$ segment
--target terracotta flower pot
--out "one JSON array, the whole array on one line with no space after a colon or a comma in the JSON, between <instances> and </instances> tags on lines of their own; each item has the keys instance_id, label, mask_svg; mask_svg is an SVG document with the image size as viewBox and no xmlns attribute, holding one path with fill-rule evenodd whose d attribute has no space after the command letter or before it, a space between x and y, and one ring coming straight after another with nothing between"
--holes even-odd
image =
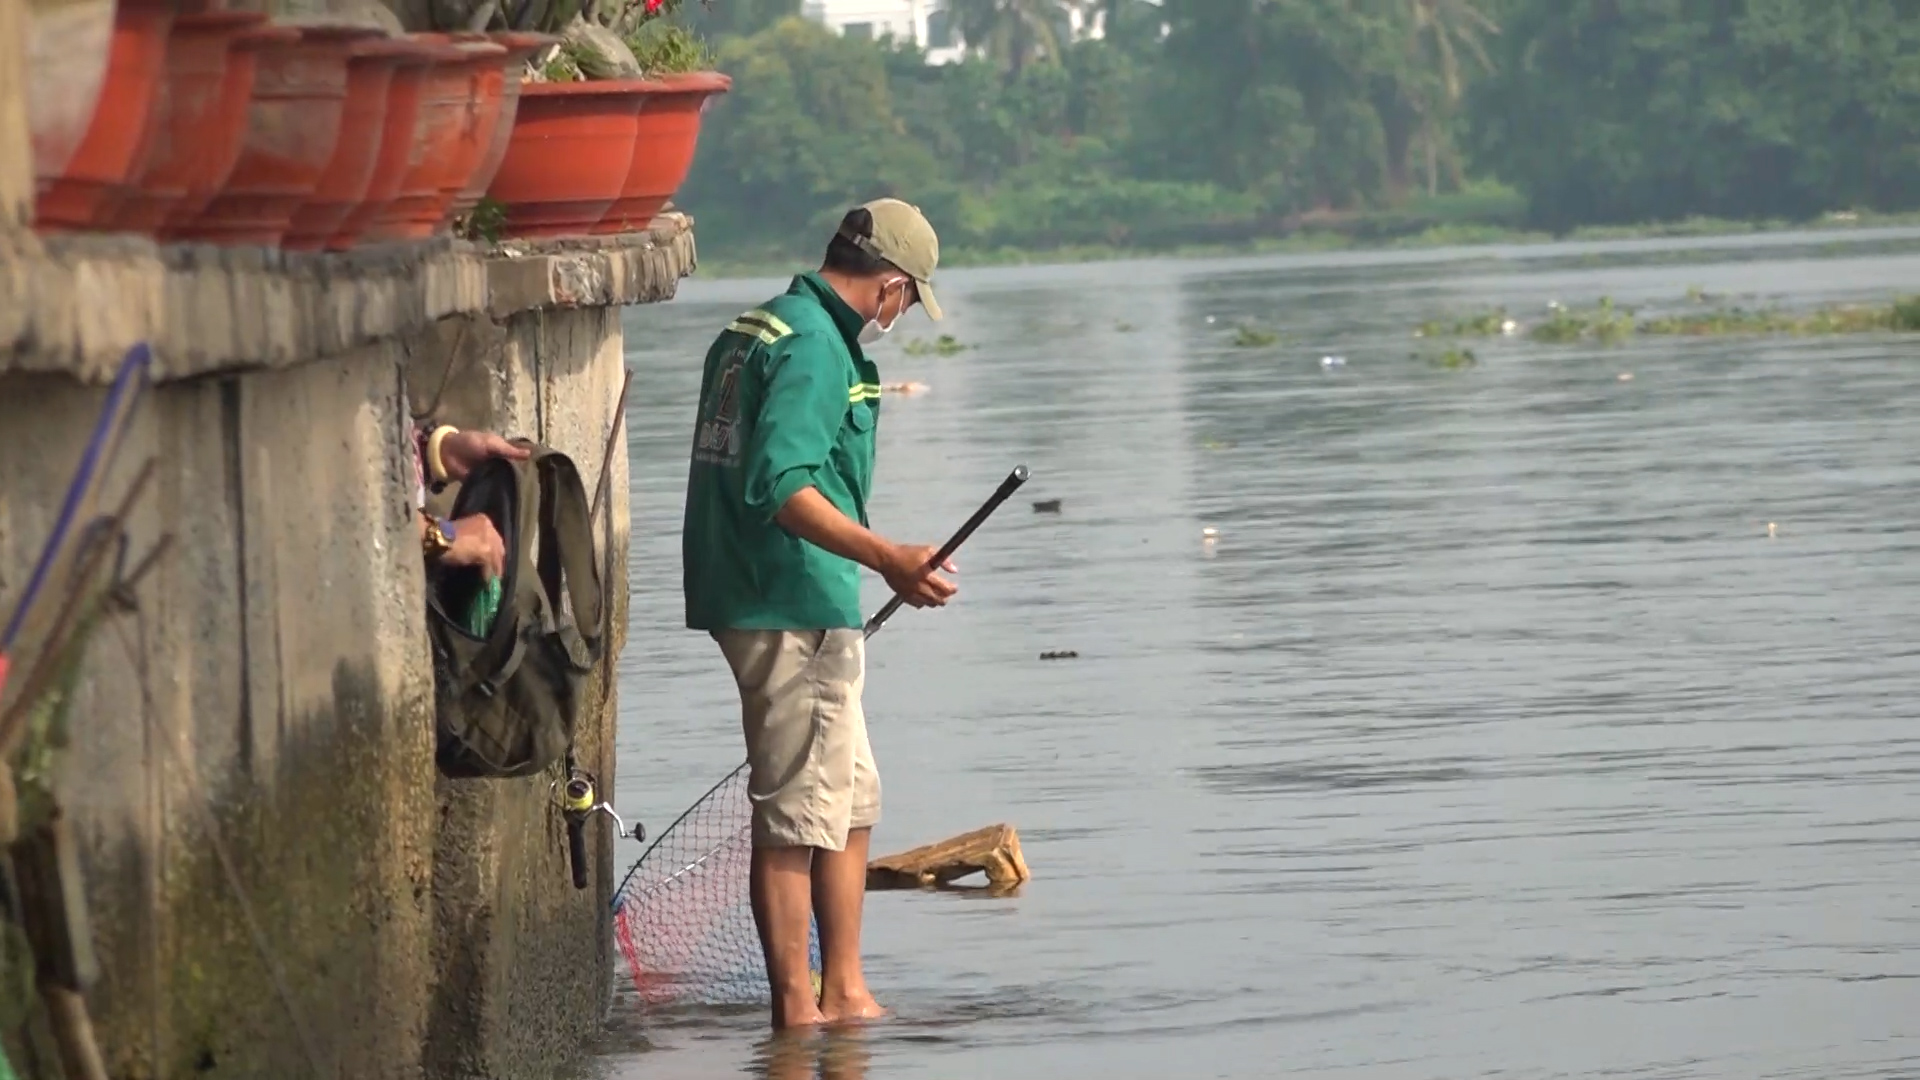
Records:
<instances>
[{"instance_id":1,"label":"terracotta flower pot","mask_svg":"<svg viewBox=\"0 0 1920 1080\"><path fill-rule=\"evenodd\" d=\"M109 68L115 28L115 0L29 0L26 10L26 77L27 113L36 183L47 183L59 178L87 133Z\"/></svg>"},{"instance_id":2,"label":"terracotta flower pot","mask_svg":"<svg viewBox=\"0 0 1920 1080\"><path fill-rule=\"evenodd\" d=\"M166 72L157 94L149 138L142 160L130 174L126 190L106 217L108 227L116 231L151 233L163 226L170 211L188 196L189 183L208 155L237 139L238 123L223 128L219 120L229 56L236 36L266 20L264 15L248 12L214 11L180 15L175 21L167 43Z\"/></svg>"},{"instance_id":3,"label":"terracotta flower pot","mask_svg":"<svg viewBox=\"0 0 1920 1080\"><path fill-rule=\"evenodd\" d=\"M536 53L560 41L558 37L533 33L500 32L487 35L487 39L503 46L507 51L503 66L503 86L500 110L490 132L488 144L463 189L450 206L447 217L451 220L469 214L484 196L504 159L512 134L522 86L521 70L526 61Z\"/></svg>"},{"instance_id":4,"label":"terracotta flower pot","mask_svg":"<svg viewBox=\"0 0 1920 1080\"><path fill-rule=\"evenodd\" d=\"M276 245L282 240L299 205L312 195L340 137L348 78L348 59L355 45L380 32L369 28L331 25L301 27L297 42L268 45L260 50L240 156L223 189L191 224L178 231L181 237L231 245Z\"/></svg>"},{"instance_id":5,"label":"terracotta flower pot","mask_svg":"<svg viewBox=\"0 0 1920 1080\"><path fill-rule=\"evenodd\" d=\"M277 26L259 26L239 32L230 40L217 101L205 123L203 153L188 162L183 195L167 209L166 218L156 232L163 239L179 239L224 187L237 162L248 123L258 57L263 49L298 42L301 33L296 29Z\"/></svg>"},{"instance_id":6,"label":"terracotta flower pot","mask_svg":"<svg viewBox=\"0 0 1920 1080\"><path fill-rule=\"evenodd\" d=\"M347 85L339 139L311 197L297 209L281 246L295 250L318 250L333 238L353 210L365 200L379 154L396 66L401 60L431 46L401 40L383 39L357 44L349 60Z\"/></svg>"},{"instance_id":7,"label":"terracotta flower pot","mask_svg":"<svg viewBox=\"0 0 1920 1080\"><path fill-rule=\"evenodd\" d=\"M587 234L620 196L631 165L641 103L656 84L642 80L608 80L560 83L531 83L523 86L519 110L505 157L488 194L506 207L505 235L544 238Z\"/></svg>"},{"instance_id":8,"label":"terracotta flower pot","mask_svg":"<svg viewBox=\"0 0 1920 1080\"><path fill-rule=\"evenodd\" d=\"M414 164L424 91L433 65L464 58L457 50L410 39L403 39L412 49L398 58L391 80L380 144L365 198L351 210L325 246L330 250L344 250L353 246L400 195L403 183Z\"/></svg>"},{"instance_id":9,"label":"terracotta flower pot","mask_svg":"<svg viewBox=\"0 0 1920 1080\"><path fill-rule=\"evenodd\" d=\"M633 153L620 196L592 231L597 235L645 230L684 181L693 162L703 114L711 98L730 89L731 78L716 72L698 72L664 77L647 94L639 116Z\"/></svg>"},{"instance_id":10,"label":"terracotta flower pot","mask_svg":"<svg viewBox=\"0 0 1920 1080\"><path fill-rule=\"evenodd\" d=\"M375 220L366 237L377 240L420 239L436 233L451 202L476 164L483 148L478 142L480 118L490 110L497 112L499 84L492 84L496 95L490 104L480 99L489 85L483 74L488 68L499 74L497 65L507 50L493 43L467 42L448 45L458 57L435 64L428 73L422 93L415 154L398 196ZM415 35L426 41L450 42L449 34Z\"/></svg>"},{"instance_id":11,"label":"terracotta flower pot","mask_svg":"<svg viewBox=\"0 0 1920 1080\"><path fill-rule=\"evenodd\" d=\"M168 31L174 18L171 9L157 2L123 3L116 13L108 72L86 133L58 177L38 184L35 211L37 227L63 230L97 228L143 152L156 90L164 73Z\"/></svg>"}]
</instances>

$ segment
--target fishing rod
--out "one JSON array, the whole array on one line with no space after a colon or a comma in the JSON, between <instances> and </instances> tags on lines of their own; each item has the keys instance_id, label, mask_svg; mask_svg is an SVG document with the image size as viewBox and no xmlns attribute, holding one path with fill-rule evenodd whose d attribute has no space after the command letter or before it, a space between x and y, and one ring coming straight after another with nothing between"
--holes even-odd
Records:
<instances>
[{"instance_id":1,"label":"fishing rod","mask_svg":"<svg viewBox=\"0 0 1920 1080\"><path fill-rule=\"evenodd\" d=\"M999 487L938 551L925 569L930 572L943 564L1030 476L1030 471L1026 465L1018 465L1009 474ZM897 611L904 602L904 596L896 594L864 625L864 638L871 638Z\"/></svg>"},{"instance_id":2,"label":"fishing rod","mask_svg":"<svg viewBox=\"0 0 1920 1080\"><path fill-rule=\"evenodd\" d=\"M1015 467L992 494L938 550L925 568L930 571L945 562L1030 477L1030 469L1024 464ZM896 593L864 626L864 638L870 638L893 616L904 602L904 597ZM740 770L736 770L717 784L654 840L655 847ZM576 859L574 873L577 887L585 888L584 843L569 848ZM618 910L625 888L653 848L649 847L629 871L614 895L613 904ZM604 810L617 824L621 820L606 803L588 809L582 798L578 818L582 823L595 811ZM636 827L637 839L644 839L644 831Z\"/></svg>"}]
</instances>

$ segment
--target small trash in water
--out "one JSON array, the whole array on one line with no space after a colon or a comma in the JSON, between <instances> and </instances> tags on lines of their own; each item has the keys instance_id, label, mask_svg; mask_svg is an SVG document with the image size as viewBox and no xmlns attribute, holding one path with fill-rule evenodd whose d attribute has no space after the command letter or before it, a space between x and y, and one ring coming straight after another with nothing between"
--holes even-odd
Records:
<instances>
[{"instance_id":1,"label":"small trash in water","mask_svg":"<svg viewBox=\"0 0 1920 1080\"><path fill-rule=\"evenodd\" d=\"M1216 527L1203 527L1202 532L1203 538L1210 541L1216 539L1219 535Z\"/></svg>"},{"instance_id":2,"label":"small trash in water","mask_svg":"<svg viewBox=\"0 0 1920 1080\"><path fill-rule=\"evenodd\" d=\"M930 388L927 384L914 381L883 384L882 388L883 392L910 396L927 392Z\"/></svg>"},{"instance_id":3,"label":"small trash in water","mask_svg":"<svg viewBox=\"0 0 1920 1080\"><path fill-rule=\"evenodd\" d=\"M1038 500L1033 503L1033 510L1038 513L1060 513L1062 505L1062 500L1058 499Z\"/></svg>"},{"instance_id":4,"label":"small trash in water","mask_svg":"<svg viewBox=\"0 0 1920 1080\"><path fill-rule=\"evenodd\" d=\"M1346 365L1346 357L1337 355L1325 355L1320 358L1320 366L1324 369L1328 369L1336 367L1342 367Z\"/></svg>"},{"instance_id":5,"label":"small trash in water","mask_svg":"<svg viewBox=\"0 0 1920 1080\"><path fill-rule=\"evenodd\" d=\"M1500 330L1503 336L1513 336L1517 335L1520 329L1520 324L1515 320L1510 318L1505 320L1501 323Z\"/></svg>"},{"instance_id":6,"label":"small trash in water","mask_svg":"<svg viewBox=\"0 0 1920 1080\"><path fill-rule=\"evenodd\" d=\"M1634 374L1631 372L1622 372L1617 377L1618 381L1627 382L1634 380Z\"/></svg>"},{"instance_id":7,"label":"small trash in water","mask_svg":"<svg viewBox=\"0 0 1920 1080\"><path fill-rule=\"evenodd\" d=\"M1777 533L1777 525L1773 522L1767 522L1767 533L1770 539L1776 537Z\"/></svg>"},{"instance_id":8,"label":"small trash in water","mask_svg":"<svg viewBox=\"0 0 1920 1080\"><path fill-rule=\"evenodd\" d=\"M1052 660L1071 659L1078 658L1079 654L1073 650L1059 650L1057 651L1047 651L1040 654L1040 660Z\"/></svg>"}]
</instances>

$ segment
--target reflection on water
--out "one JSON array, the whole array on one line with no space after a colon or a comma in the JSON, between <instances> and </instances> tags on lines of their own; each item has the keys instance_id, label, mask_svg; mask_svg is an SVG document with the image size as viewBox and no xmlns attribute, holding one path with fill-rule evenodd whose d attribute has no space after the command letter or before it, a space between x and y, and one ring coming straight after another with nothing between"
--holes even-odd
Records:
<instances>
[{"instance_id":1,"label":"reflection on water","mask_svg":"<svg viewBox=\"0 0 1920 1080\"><path fill-rule=\"evenodd\" d=\"M1920 284L1920 236L1886 232L1853 241L1800 237L998 270L949 274L947 331L972 347L948 358L879 350L885 377L931 387L884 403L875 525L898 537L937 543L1022 461L1035 478L961 553L961 601L943 613L902 612L871 645L867 708L889 802L876 842L891 851L1002 820L1018 826L1035 878L1017 898L886 892L868 898L870 979L897 1016L864 1032L768 1044L757 1009L641 1019L623 998L603 1071L612 1077L1255 1077L1336 1068L1377 1076L1899 1077L1920 1073L1920 657L1912 614L1920 605L1920 351L1909 338L1635 340L1619 348L1485 340L1471 369L1442 369L1410 334L1423 319L1502 304L1524 323L1557 301L1679 304L1693 287L1749 303L1879 301ZM680 627L678 531L699 358L716 327L782 283L692 283L676 303L629 312L634 518L632 633L622 662L621 809L661 827L742 757L731 681L709 640ZM1235 348L1239 325L1277 330L1273 347ZM934 333L910 318L896 339Z\"/></svg>"}]
</instances>

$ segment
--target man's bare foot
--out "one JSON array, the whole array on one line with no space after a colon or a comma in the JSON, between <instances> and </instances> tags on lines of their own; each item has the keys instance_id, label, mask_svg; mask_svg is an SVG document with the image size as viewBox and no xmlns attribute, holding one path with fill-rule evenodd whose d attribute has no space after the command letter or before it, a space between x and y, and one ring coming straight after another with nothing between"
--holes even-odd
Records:
<instances>
[{"instance_id":1,"label":"man's bare foot","mask_svg":"<svg viewBox=\"0 0 1920 1080\"><path fill-rule=\"evenodd\" d=\"M804 993L796 996L790 994L783 999L775 999L771 1026L777 1031L794 1030L818 1026L830 1022L830 1018L825 1015L818 1002L809 994Z\"/></svg>"},{"instance_id":2,"label":"man's bare foot","mask_svg":"<svg viewBox=\"0 0 1920 1080\"><path fill-rule=\"evenodd\" d=\"M831 1024L853 1021L865 1021L881 1019L888 1013L864 987L842 992L830 992L822 996L821 1011L825 1018L825 1022Z\"/></svg>"}]
</instances>

